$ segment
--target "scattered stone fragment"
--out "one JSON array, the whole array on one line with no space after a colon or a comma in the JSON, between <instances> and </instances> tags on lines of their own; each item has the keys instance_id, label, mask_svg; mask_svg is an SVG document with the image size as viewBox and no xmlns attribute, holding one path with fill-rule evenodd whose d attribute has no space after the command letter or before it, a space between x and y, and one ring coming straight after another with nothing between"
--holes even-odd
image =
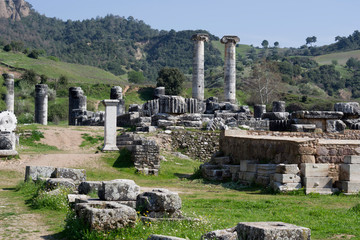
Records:
<instances>
[{"instance_id":1,"label":"scattered stone fragment","mask_svg":"<svg viewBox=\"0 0 360 240\"><path fill-rule=\"evenodd\" d=\"M110 201L132 201L136 200L137 196L140 192L140 188L133 180L123 179L117 179L115 180L102 182L102 185L98 192L98 195L100 199Z\"/></svg>"}]
</instances>

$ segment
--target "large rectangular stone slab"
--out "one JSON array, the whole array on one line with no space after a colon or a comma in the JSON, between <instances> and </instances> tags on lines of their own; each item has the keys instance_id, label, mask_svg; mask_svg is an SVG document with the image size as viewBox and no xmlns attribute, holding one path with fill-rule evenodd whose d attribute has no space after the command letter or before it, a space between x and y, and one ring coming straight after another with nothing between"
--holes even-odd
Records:
<instances>
[{"instance_id":1,"label":"large rectangular stone slab","mask_svg":"<svg viewBox=\"0 0 360 240\"><path fill-rule=\"evenodd\" d=\"M359 181L360 183L360 164L342 164L341 163L340 168L339 180L344 181Z\"/></svg>"},{"instance_id":2,"label":"large rectangular stone slab","mask_svg":"<svg viewBox=\"0 0 360 240\"><path fill-rule=\"evenodd\" d=\"M276 167L276 173L285 174L298 174L300 171L300 169L299 169L297 164L278 164Z\"/></svg>"},{"instance_id":3,"label":"large rectangular stone slab","mask_svg":"<svg viewBox=\"0 0 360 240\"><path fill-rule=\"evenodd\" d=\"M329 174L329 164L322 164L306 163L302 163L301 166L301 175L305 177L327 177Z\"/></svg>"},{"instance_id":4,"label":"large rectangular stone slab","mask_svg":"<svg viewBox=\"0 0 360 240\"><path fill-rule=\"evenodd\" d=\"M332 188L333 180L331 177L305 177L304 180L304 186L307 188Z\"/></svg>"},{"instance_id":5,"label":"large rectangular stone slab","mask_svg":"<svg viewBox=\"0 0 360 240\"><path fill-rule=\"evenodd\" d=\"M134 201L140 193L140 188L133 180L123 179L118 179L110 181L105 181L103 182L101 187L98 192L98 195L100 199L110 201Z\"/></svg>"},{"instance_id":6,"label":"large rectangular stone slab","mask_svg":"<svg viewBox=\"0 0 360 240\"><path fill-rule=\"evenodd\" d=\"M353 182L345 181L341 181L340 184L341 190L345 193L351 193L356 194L360 192L360 182Z\"/></svg>"},{"instance_id":7,"label":"large rectangular stone slab","mask_svg":"<svg viewBox=\"0 0 360 240\"><path fill-rule=\"evenodd\" d=\"M55 167L45 166L26 166L25 175L25 181L27 181L31 179L34 180L38 180L38 178L50 178L54 172L55 171Z\"/></svg>"},{"instance_id":8,"label":"large rectangular stone slab","mask_svg":"<svg viewBox=\"0 0 360 240\"><path fill-rule=\"evenodd\" d=\"M349 164L360 164L360 156L355 155L351 155L349 156L345 156L344 159L344 163Z\"/></svg>"},{"instance_id":9,"label":"large rectangular stone slab","mask_svg":"<svg viewBox=\"0 0 360 240\"><path fill-rule=\"evenodd\" d=\"M56 168L52 176L52 177L57 178L69 178L73 180L77 185L81 183L82 182L86 181L86 171L85 169L81 169L63 168Z\"/></svg>"},{"instance_id":10,"label":"large rectangular stone slab","mask_svg":"<svg viewBox=\"0 0 360 240\"><path fill-rule=\"evenodd\" d=\"M305 240L311 240L311 230L308 228L298 226L286 223L280 222L240 222L236 227L236 232L237 230L239 240L258 240L262 239L263 240L282 239Z\"/></svg>"},{"instance_id":11,"label":"large rectangular stone slab","mask_svg":"<svg viewBox=\"0 0 360 240\"><path fill-rule=\"evenodd\" d=\"M283 174L275 173L274 176L274 181L282 183L297 183L301 182L301 177L299 175L293 174Z\"/></svg>"},{"instance_id":12,"label":"large rectangular stone slab","mask_svg":"<svg viewBox=\"0 0 360 240\"><path fill-rule=\"evenodd\" d=\"M240 171L247 172L245 171L249 171L248 168L248 164L253 164L256 162L252 160L241 160L240 163ZM256 171L257 170L253 171L256 172Z\"/></svg>"}]
</instances>

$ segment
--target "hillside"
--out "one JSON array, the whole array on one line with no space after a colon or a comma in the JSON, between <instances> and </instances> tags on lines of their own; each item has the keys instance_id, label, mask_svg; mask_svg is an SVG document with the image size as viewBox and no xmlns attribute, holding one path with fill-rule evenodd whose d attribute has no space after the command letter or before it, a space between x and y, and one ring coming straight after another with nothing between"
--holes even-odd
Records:
<instances>
[{"instance_id":1,"label":"hillside","mask_svg":"<svg viewBox=\"0 0 360 240\"><path fill-rule=\"evenodd\" d=\"M30 58L25 55L21 53L7 52L0 50L0 63L2 66L16 70L28 70L32 69L39 75L43 74L52 79L58 79L62 75L68 78L70 83L75 83L94 84L98 83L113 84L123 84L127 83L126 79L123 75L122 77L116 76L111 73L95 67L77 64L67 63L50 59L45 57L41 57L37 59Z\"/></svg>"},{"instance_id":2,"label":"hillside","mask_svg":"<svg viewBox=\"0 0 360 240\"><path fill-rule=\"evenodd\" d=\"M360 50L356 50L352 51L336 52L335 53L320 55L312 58L321 65L328 64L332 64L333 59L334 60L338 62L337 63L341 65L345 65L347 60L351 58L351 57L355 58L360 59Z\"/></svg>"},{"instance_id":3,"label":"hillside","mask_svg":"<svg viewBox=\"0 0 360 240\"><path fill-rule=\"evenodd\" d=\"M126 18L117 16L109 15L103 18L90 19L81 21L64 21L54 18L49 18L32 11L30 15L18 21L12 21L6 18L0 18L0 46L4 46L12 41L18 41L24 44L24 48L45 50L46 54L57 57L63 61L94 66L98 67L111 72L116 75L122 75L132 70L142 72L148 81L154 81L159 70L166 66L179 68L186 74L192 66L192 56L193 42L189 39L193 34L201 32L208 33L213 41L219 39L204 30L170 31L161 31L153 29L142 21L130 17ZM205 60L207 67L211 68L222 65L221 53L209 43L205 47Z\"/></svg>"}]
</instances>

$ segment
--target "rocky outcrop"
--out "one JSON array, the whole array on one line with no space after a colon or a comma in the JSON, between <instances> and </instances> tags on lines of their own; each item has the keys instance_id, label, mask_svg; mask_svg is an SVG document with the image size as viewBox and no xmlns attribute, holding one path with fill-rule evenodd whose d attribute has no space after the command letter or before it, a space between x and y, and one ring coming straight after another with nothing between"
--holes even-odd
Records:
<instances>
[{"instance_id":1,"label":"rocky outcrop","mask_svg":"<svg viewBox=\"0 0 360 240\"><path fill-rule=\"evenodd\" d=\"M17 21L24 17L28 16L30 13L30 4L23 0L0 0L0 18L10 18Z\"/></svg>"}]
</instances>

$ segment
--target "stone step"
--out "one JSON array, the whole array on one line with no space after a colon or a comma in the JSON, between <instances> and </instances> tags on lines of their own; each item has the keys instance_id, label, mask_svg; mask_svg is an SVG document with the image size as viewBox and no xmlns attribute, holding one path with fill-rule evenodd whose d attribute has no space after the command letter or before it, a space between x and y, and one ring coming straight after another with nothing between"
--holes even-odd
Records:
<instances>
[{"instance_id":1,"label":"stone step","mask_svg":"<svg viewBox=\"0 0 360 240\"><path fill-rule=\"evenodd\" d=\"M306 194L315 193L317 193L323 195L330 195L338 191L338 189L336 188L306 188L305 191Z\"/></svg>"},{"instance_id":2,"label":"stone step","mask_svg":"<svg viewBox=\"0 0 360 240\"><path fill-rule=\"evenodd\" d=\"M338 183L341 190L345 193L349 193L358 194L360 191L360 182L343 181L341 181Z\"/></svg>"},{"instance_id":3,"label":"stone step","mask_svg":"<svg viewBox=\"0 0 360 240\"><path fill-rule=\"evenodd\" d=\"M306 177L302 180L304 180L304 186L307 188L332 188L333 183L333 179L329 177Z\"/></svg>"},{"instance_id":4,"label":"stone step","mask_svg":"<svg viewBox=\"0 0 360 240\"><path fill-rule=\"evenodd\" d=\"M214 163L222 165L225 164L229 164L230 162L230 157L226 156L222 157L215 157L213 158L213 162L216 162Z\"/></svg>"},{"instance_id":5,"label":"stone step","mask_svg":"<svg viewBox=\"0 0 360 240\"><path fill-rule=\"evenodd\" d=\"M302 184L300 183L287 183L273 182L272 186L275 191L285 192L290 191L298 190L302 188Z\"/></svg>"},{"instance_id":6,"label":"stone step","mask_svg":"<svg viewBox=\"0 0 360 240\"><path fill-rule=\"evenodd\" d=\"M275 182L286 183L297 183L301 182L301 177L299 175L293 174L282 174L276 173L273 178Z\"/></svg>"}]
</instances>

